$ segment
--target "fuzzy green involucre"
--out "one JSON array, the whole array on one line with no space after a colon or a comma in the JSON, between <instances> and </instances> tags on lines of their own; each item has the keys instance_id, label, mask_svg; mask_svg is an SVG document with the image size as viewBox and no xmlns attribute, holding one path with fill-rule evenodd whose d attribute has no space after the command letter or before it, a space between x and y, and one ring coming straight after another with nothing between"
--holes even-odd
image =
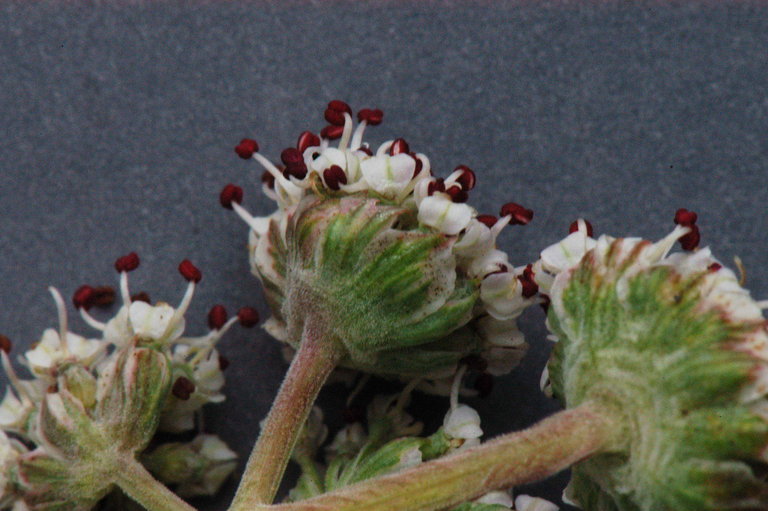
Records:
<instances>
[{"instance_id":1,"label":"fuzzy green involucre","mask_svg":"<svg viewBox=\"0 0 768 511\"><path fill-rule=\"evenodd\" d=\"M559 273L552 284L548 324L559 339L549 365L553 391L569 408L589 401L598 402L614 413L625 430L616 436L623 440L608 453L597 455L575 466L568 494L584 508L593 511L694 511L755 510L768 508L768 485L765 480L768 421L765 381L767 340L762 312L738 284L734 275L713 259L708 250L663 257L671 244L669 238L655 245L645 241L602 237L577 265Z\"/></svg>"}]
</instances>

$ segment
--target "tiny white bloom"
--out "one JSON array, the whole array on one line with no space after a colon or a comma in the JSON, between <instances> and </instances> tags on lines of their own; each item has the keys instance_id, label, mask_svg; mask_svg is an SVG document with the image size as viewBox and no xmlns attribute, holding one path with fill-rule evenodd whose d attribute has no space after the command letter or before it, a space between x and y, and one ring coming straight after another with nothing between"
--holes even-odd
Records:
<instances>
[{"instance_id":1,"label":"tiny white bloom","mask_svg":"<svg viewBox=\"0 0 768 511\"><path fill-rule=\"evenodd\" d=\"M497 319L501 320L514 319L523 311L527 304L526 300L522 295L522 286L516 276L513 272L505 271L486 276L481 283L480 290L480 297L487 309L490 315Z\"/></svg>"},{"instance_id":2,"label":"tiny white bloom","mask_svg":"<svg viewBox=\"0 0 768 511\"><path fill-rule=\"evenodd\" d=\"M168 304L161 302L154 306L142 301L136 301L130 304L129 313L129 320L134 333L142 339L158 341L166 341L170 342L180 337L184 330L185 322L183 317L177 317L175 309Z\"/></svg>"},{"instance_id":3,"label":"tiny white bloom","mask_svg":"<svg viewBox=\"0 0 768 511\"><path fill-rule=\"evenodd\" d=\"M481 437L483 432L480 426L480 419L479 415L474 409L467 405L462 404L449 410L444 419L443 427L446 434L452 438L463 439L476 439Z\"/></svg>"},{"instance_id":4,"label":"tiny white bloom","mask_svg":"<svg viewBox=\"0 0 768 511\"><path fill-rule=\"evenodd\" d=\"M436 193L431 196L424 198L419 205L418 219L421 223L435 228L448 235L456 235L469 225L470 222L476 213L472 207L466 204L453 202L447 195L440 193Z\"/></svg>"},{"instance_id":5,"label":"tiny white bloom","mask_svg":"<svg viewBox=\"0 0 768 511\"><path fill-rule=\"evenodd\" d=\"M87 365L94 361L102 349L102 342L94 339L90 340L71 332L66 332L66 346L62 345L59 332L49 328L44 331L41 339L33 349L26 352L24 356L30 369L36 376L43 377L48 375L49 371L61 362L68 359L73 359Z\"/></svg>"},{"instance_id":6,"label":"tiny white bloom","mask_svg":"<svg viewBox=\"0 0 768 511\"><path fill-rule=\"evenodd\" d=\"M394 156L383 155L367 158L360 163L360 170L363 177L373 191L387 198L396 198L409 185L412 179L416 165L416 161L409 154L401 153Z\"/></svg>"},{"instance_id":7,"label":"tiny white bloom","mask_svg":"<svg viewBox=\"0 0 768 511\"><path fill-rule=\"evenodd\" d=\"M559 507L553 503L543 499L526 495L519 495L515 500L515 509L518 511L558 511Z\"/></svg>"}]
</instances>

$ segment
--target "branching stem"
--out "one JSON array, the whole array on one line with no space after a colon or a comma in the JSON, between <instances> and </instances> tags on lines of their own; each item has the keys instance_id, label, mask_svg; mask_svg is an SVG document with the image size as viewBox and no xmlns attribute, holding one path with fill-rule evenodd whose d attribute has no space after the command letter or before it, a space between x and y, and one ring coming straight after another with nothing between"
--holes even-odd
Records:
<instances>
[{"instance_id":1,"label":"branching stem","mask_svg":"<svg viewBox=\"0 0 768 511\"><path fill-rule=\"evenodd\" d=\"M129 459L123 461L115 472L116 482L123 492L149 511L197 511L188 504L152 476L141 463L134 459Z\"/></svg>"}]
</instances>

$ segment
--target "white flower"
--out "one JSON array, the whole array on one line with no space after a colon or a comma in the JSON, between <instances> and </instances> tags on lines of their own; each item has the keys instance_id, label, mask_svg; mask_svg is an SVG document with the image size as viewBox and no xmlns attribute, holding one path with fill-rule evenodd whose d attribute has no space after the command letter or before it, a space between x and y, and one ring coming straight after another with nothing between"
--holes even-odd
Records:
<instances>
[{"instance_id":1,"label":"white flower","mask_svg":"<svg viewBox=\"0 0 768 511\"><path fill-rule=\"evenodd\" d=\"M60 333L50 328L44 331L41 339L32 350L27 351L24 356L31 371L38 377L50 377L50 370L66 360L76 360L84 365L90 365L101 351L103 344L98 340L89 340L71 332L66 332L66 346L61 342Z\"/></svg>"},{"instance_id":2,"label":"white flower","mask_svg":"<svg viewBox=\"0 0 768 511\"><path fill-rule=\"evenodd\" d=\"M6 388L6 393L0 405L0 428L7 430L18 430L22 428L28 417L34 408L33 404L29 401L25 400L20 400L12 390L11 388Z\"/></svg>"},{"instance_id":3,"label":"white flower","mask_svg":"<svg viewBox=\"0 0 768 511\"><path fill-rule=\"evenodd\" d=\"M467 405L462 404L449 410L444 419L443 426L445 433L452 438L467 440L478 439L482 436L483 432L480 426L480 417L476 410Z\"/></svg>"},{"instance_id":4,"label":"white flower","mask_svg":"<svg viewBox=\"0 0 768 511\"><path fill-rule=\"evenodd\" d=\"M185 325L185 321L183 317L178 317L175 309L168 304L161 302L155 305L151 305L142 301L136 301L130 304L128 316L133 331L140 339L156 341L172 342L182 335Z\"/></svg>"},{"instance_id":5,"label":"white flower","mask_svg":"<svg viewBox=\"0 0 768 511\"><path fill-rule=\"evenodd\" d=\"M519 495L515 500L515 509L518 511L558 511L559 507L551 502L547 501L547 500L527 495Z\"/></svg>"},{"instance_id":6,"label":"white flower","mask_svg":"<svg viewBox=\"0 0 768 511\"><path fill-rule=\"evenodd\" d=\"M482 281L480 288L480 297L485 305L488 312L492 317L501 320L513 319L520 315L528 303L522 295L522 286L514 273L507 271L487 275Z\"/></svg>"},{"instance_id":7,"label":"white flower","mask_svg":"<svg viewBox=\"0 0 768 511\"><path fill-rule=\"evenodd\" d=\"M447 195L440 193L436 193L427 197L419 203L418 221L424 224L435 228L448 235L455 235L468 226L470 222L476 214L475 210L466 204L453 202Z\"/></svg>"},{"instance_id":8,"label":"white flower","mask_svg":"<svg viewBox=\"0 0 768 511\"><path fill-rule=\"evenodd\" d=\"M414 176L414 171L416 167L416 160L408 154L402 153L392 156L386 154L365 159L360 164L360 168L363 178L373 191L385 197L392 199L396 198L407 188Z\"/></svg>"},{"instance_id":9,"label":"white flower","mask_svg":"<svg viewBox=\"0 0 768 511\"><path fill-rule=\"evenodd\" d=\"M326 453L326 457L329 462L339 456L352 456L358 452L368 440L368 436L365 431L361 423L355 422L344 427L336 434L331 443L327 445L325 449Z\"/></svg>"},{"instance_id":10,"label":"white flower","mask_svg":"<svg viewBox=\"0 0 768 511\"><path fill-rule=\"evenodd\" d=\"M190 447L197 452L202 459L201 463L206 465L199 478L182 483L177 488L176 493L183 497L215 495L223 483L232 473L237 465L237 454L233 451L216 435L201 434L191 442Z\"/></svg>"}]
</instances>

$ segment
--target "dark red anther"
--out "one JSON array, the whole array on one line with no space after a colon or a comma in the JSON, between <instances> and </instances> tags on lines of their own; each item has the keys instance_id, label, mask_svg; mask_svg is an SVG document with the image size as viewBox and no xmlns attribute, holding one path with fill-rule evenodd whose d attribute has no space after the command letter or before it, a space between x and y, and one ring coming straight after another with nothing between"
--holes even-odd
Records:
<instances>
[{"instance_id":1,"label":"dark red anther","mask_svg":"<svg viewBox=\"0 0 768 511\"><path fill-rule=\"evenodd\" d=\"M410 149L408 143L402 138L396 138L393 142L389 150L389 154L393 156L402 153L410 153Z\"/></svg>"},{"instance_id":2,"label":"dark red anther","mask_svg":"<svg viewBox=\"0 0 768 511\"><path fill-rule=\"evenodd\" d=\"M484 398L488 396L492 391L494 386L495 380L493 376L489 373L484 372L478 375L474 383L474 388L478 391L479 397Z\"/></svg>"},{"instance_id":3,"label":"dark red anther","mask_svg":"<svg viewBox=\"0 0 768 511\"><path fill-rule=\"evenodd\" d=\"M498 220L495 216L491 215L483 214L476 216L476 220L482 223L488 227L488 228L492 228L496 223Z\"/></svg>"},{"instance_id":4,"label":"dark red anther","mask_svg":"<svg viewBox=\"0 0 768 511\"><path fill-rule=\"evenodd\" d=\"M136 294L135 294L130 297L132 302L141 301L146 303L151 304L151 299L148 293L143 291L140 292Z\"/></svg>"},{"instance_id":5,"label":"dark red anther","mask_svg":"<svg viewBox=\"0 0 768 511\"><path fill-rule=\"evenodd\" d=\"M340 138L343 132L343 126L330 125L323 128L320 133L323 138L330 140L335 140Z\"/></svg>"},{"instance_id":6,"label":"dark red anther","mask_svg":"<svg viewBox=\"0 0 768 511\"><path fill-rule=\"evenodd\" d=\"M593 228L590 222L583 220L586 228L586 233L588 237L593 237ZM569 227L569 233L576 232L579 228L579 220L572 222Z\"/></svg>"},{"instance_id":7,"label":"dark red anther","mask_svg":"<svg viewBox=\"0 0 768 511\"><path fill-rule=\"evenodd\" d=\"M328 103L327 108L336 111L341 112L352 113L350 106L346 102L339 100L333 100Z\"/></svg>"},{"instance_id":8,"label":"dark red anther","mask_svg":"<svg viewBox=\"0 0 768 511\"><path fill-rule=\"evenodd\" d=\"M185 401L189 399L192 393L194 393L196 387L194 383L189 379L183 376L177 378L172 387L172 392L173 396L180 400Z\"/></svg>"},{"instance_id":9,"label":"dark red anther","mask_svg":"<svg viewBox=\"0 0 768 511\"><path fill-rule=\"evenodd\" d=\"M259 146L256 140L246 138L241 140L239 144L235 147L235 151L238 155L240 157L244 159L248 159L252 157L254 153L259 152Z\"/></svg>"},{"instance_id":10,"label":"dark red anther","mask_svg":"<svg viewBox=\"0 0 768 511\"><path fill-rule=\"evenodd\" d=\"M358 112L357 118L359 122L366 121L370 125L374 126L380 124L383 119L383 112L379 109L363 109Z\"/></svg>"},{"instance_id":11,"label":"dark red anther","mask_svg":"<svg viewBox=\"0 0 768 511\"><path fill-rule=\"evenodd\" d=\"M139 256L134 252L133 252L121 257L116 260L114 266L116 270L120 273L125 272L129 272L135 270L139 266L140 262Z\"/></svg>"},{"instance_id":12,"label":"dark red anther","mask_svg":"<svg viewBox=\"0 0 768 511\"><path fill-rule=\"evenodd\" d=\"M694 250L699 244L701 238L699 228L695 225L688 225L687 227L692 230L685 235L680 238L679 241L683 250L690 251Z\"/></svg>"},{"instance_id":13,"label":"dark red anther","mask_svg":"<svg viewBox=\"0 0 768 511\"><path fill-rule=\"evenodd\" d=\"M303 154L306 149L310 147L319 146L320 144L320 138L312 132L308 131L303 131L299 136L297 142L297 149Z\"/></svg>"},{"instance_id":14,"label":"dark red anther","mask_svg":"<svg viewBox=\"0 0 768 511\"><path fill-rule=\"evenodd\" d=\"M226 370L230 365L230 360L222 355L219 355L218 358L219 365L219 369L222 371Z\"/></svg>"},{"instance_id":15,"label":"dark red anther","mask_svg":"<svg viewBox=\"0 0 768 511\"><path fill-rule=\"evenodd\" d=\"M98 286L93 288L92 289L92 296L90 302L91 306L104 307L108 307L114 303L116 294L114 289L110 286Z\"/></svg>"},{"instance_id":16,"label":"dark red anther","mask_svg":"<svg viewBox=\"0 0 768 511\"><path fill-rule=\"evenodd\" d=\"M360 151L361 151L369 156L372 156L373 154L372 150L367 146L362 146L357 149Z\"/></svg>"},{"instance_id":17,"label":"dark red anther","mask_svg":"<svg viewBox=\"0 0 768 511\"><path fill-rule=\"evenodd\" d=\"M460 184L464 190L468 191L474 188L476 183L476 177L474 172L468 167L464 165L460 165L455 168L455 171L461 170L462 174L455 181Z\"/></svg>"},{"instance_id":18,"label":"dark red anther","mask_svg":"<svg viewBox=\"0 0 768 511\"><path fill-rule=\"evenodd\" d=\"M722 267L722 265L716 262L712 263L706 268L711 272L715 272L719 271Z\"/></svg>"},{"instance_id":19,"label":"dark red anther","mask_svg":"<svg viewBox=\"0 0 768 511\"><path fill-rule=\"evenodd\" d=\"M500 213L500 217L511 216L510 224L515 225L527 225L532 220L534 213L533 211L524 207L519 204L510 202L502 206Z\"/></svg>"},{"instance_id":20,"label":"dark red anther","mask_svg":"<svg viewBox=\"0 0 768 511\"><path fill-rule=\"evenodd\" d=\"M284 177L287 179L292 176L299 180L301 180L305 178L308 172L306 164L302 161L296 163L292 163L286 166L283 172Z\"/></svg>"},{"instance_id":21,"label":"dark red anther","mask_svg":"<svg viewBox=\"0 0 768 511\"><path fill-rule=\"evenodd\" d=\"M7 336L0 334L0 350L4 351L6 353L10 353L10 352L12 348L12 342Z\"/></svg>"},{"instance_id":22,"label":"dark red anther","mask_svg":"<svg viewBox=\"0 0 768 511\"><path fill-rule=\"evenodd\" d=\"M509 269L506 265L499 263L497 263L497 270L485 274L483 278L485 278L489 276L497 274L506 273L510 270Z\"/></svg>"},{"instance_id":23,"label":"dark red anther","mask_svg":"<svg viewBox=\"0 0 768 511\"><path fill-rule=\"evenodd\" d=\"M288 166L299 163L303 163L303 156L302 152L295 148L290 147L283 150L280 156L281 160L284 164Z\"/></svg>"},{"instance_id":24,"label":"dark red anther","mask_svg":"<svg viewBox=\"0 0 768 511\"><path fill-rule=\"evenodd\" d=\"M262 175L261 178L261 182L265 185L270 189L274 189L275 185L275 177L270 172L265 170Z\"/></svg>"},{"instance_id":25,"label":"dark red anther","mask_svg":"<svg viewBox=\"0 0 768 511\"><path fill-rule=\"evenodd\" d=\"M210 328L213 330L219 330L227 323L228 315L226 309L221 305L216 304L212 307L209 312L207 317L209 329Z\"/></svg>"},{"instance_id":26,"label":"dark red anther","mask_svg":"<svg viewBox=\"0 0 768 511\"><path fill-rule=\"evenodd\" d=\"M337 165L333 165L323 171L323 177L326 184L330 189L335 190L339 190L341 185L347 183L347 177L342 168Z\"/></svg>"},{"instance_id":27,"label":"dark red anther","mask_svg":"<svg viewBox=\"0 0 768 511\"><path fill-rule=\"evenodd\" d=\"M198 283L202 278L202 274L198 268L190 261L186 259L179 264L178 269L179 273L189 282Z\"/></svg>"},{"instance_id":28,"label":"dark red anther","mask_svg":"<svg viewBox=\"0 0 768 511\"><path fill-rule=\"evenodd\" d=\"M469 197L467 191L462 189L459 185L453 185L446 190L446 192L450 197L453 202L458 203L463 203L467 201Z\"/></svg>"},{"instance_id":29,"label":"dark red anther","mask_svg":"<svg viewBox=\"0 0 768 511\"><path fill-rule=\"evenodd\" d=\"M232 203L241 204L243 197L243 192L242 188L231 183L229 183L221 190L219 199L221 205L225 208L229 209L233 209Z\"/></svg>"},{"instance_id":30,"label":"dark red anther","mask_svg":"<svg viewBox=\"0 0 768 511\"><path fill-rule=\"evenodd\" d=\"M58 392L59 391L58 384L56 383L49 385L46 390L47 393L49 394L53 394Z\"/></svg>"},{"instance_id":31,"label":"dark red anther","mask_svg":"<svg viewBox=\"0 0 768 511\"><path fill-rule=\"evenodd\" d=\"M521 275L518 276L518 280L522 283L522 296L525 298L529 298L535 295L538 291L538 286L534 279L534 273L532 269L532 265L528 264Z\"/></svg>"},{"instance_id":32,"label":"dark red anther","mask_svg":"<svg viewBox=\"0 0 768 511\"><path fill-rule=\"evenodd\" d=\"M460 364L466 365L468 369L478 372L485 372L488 366L488 362L480 356L475 354L464 356L460 361Z\"/></svg>"},{"instance_id":33,"label":"dark red anther","mask_svg":"<svg viewBox=\"0 0 768 511\"><path fill-rule=\"evenodd\" d=\"M680 225L687 226L691 226L695 224L697 220L697 215L695 212L682 208L681 208L676 211L674 219L674 223Z\"/></svg>"},{"instance_id":34,"label":"dark red anther","mask_svg":"<svg viewBox=\"0 0 768 511\"><path fill-rule=\"evenodd\" d=\"M257 310L253 308L249 307L243 307L239 309L237 314L240 324L244 327L249 328L254 326L258 324L259 320L259 315Z\"/></svg>"},{"instance_id":35,"label":"dark red anther","mask_svg":"<svg viewBox=\"0 0 768 511\"><path fill-rule=\"evenodd\" d=\"M436 178L434 181L430 182L427 188L427 194L430 196L437 192L445 192L445 187L443 178Z\"/></svg>"},{"instance_id":36,"label":"dark red anther","mask_svg":"<svg viewBox=\"0 0 768 511\"><path fill-rule=\"evenodd\" d=\"M423 163L421 159L417 157L415 153L409 153L410 156L415 160L415 164L414 171L412 177L413 178L415 178L421 171L423 167Z\"/></svg>"},{"instance_id":37,"label":"dark red anther","mask_svg":"<svg viewBox=\"0 0 768 511\"><path fill-rule=\"evenodd\" d=\"M73 295L72 300L74 306L78 309L83 309L88 310L92 305L92 300L94 295L94 291L92 287L87 285L82 285L77 289Z\"/></svg>"}]
</instances>

